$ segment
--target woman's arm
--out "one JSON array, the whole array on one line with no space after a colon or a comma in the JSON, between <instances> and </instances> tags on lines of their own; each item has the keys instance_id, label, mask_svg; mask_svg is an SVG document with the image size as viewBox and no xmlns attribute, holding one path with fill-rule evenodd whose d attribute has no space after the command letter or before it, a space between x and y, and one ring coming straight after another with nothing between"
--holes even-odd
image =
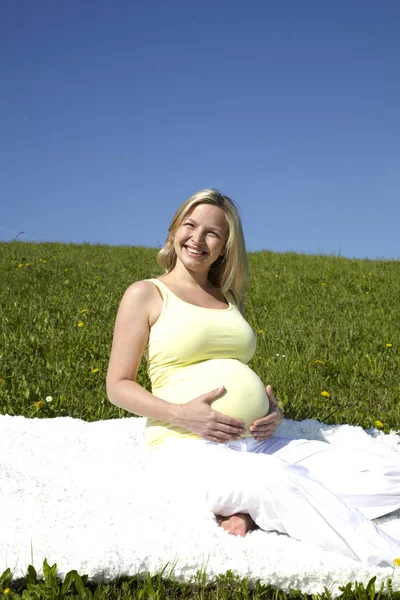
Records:
<instances>
[{"instance_id":1,"label":"woman's arm","mask_svg":"<svg viewBox=\"0 0 400 600\"><path fill-rule=\"evenodd\" d=\"M274 434L276 429L280 426L283 420L283 413L278 404L270 385L266 385L266 390L269 400L269 411L268 415L253 422L253 423L249 428L251 435L258 441L264 440L270 438Z\"/></svg>"},{"instance_id":2,"label":"woman's arm","mask_svg":"<svg viewBox=\"0 0 400 600\"><path fill-rule=\"evenodd\" d=\"M206 439L219 442L223 442L240 437L245 432L243 422L214 411L209 405L224 394L223 387L193 399L184 404L175 404L154 396L137 383L136 379L142 356L147 343L153 315L161 311L161 299L155 286L149 282L140 281L135 283L128 288L123 297L119 308L115 324L113 341L107 376L107 394L112 403L136 415L149 417L183 427Z\"/></svg>"}]
</instances>

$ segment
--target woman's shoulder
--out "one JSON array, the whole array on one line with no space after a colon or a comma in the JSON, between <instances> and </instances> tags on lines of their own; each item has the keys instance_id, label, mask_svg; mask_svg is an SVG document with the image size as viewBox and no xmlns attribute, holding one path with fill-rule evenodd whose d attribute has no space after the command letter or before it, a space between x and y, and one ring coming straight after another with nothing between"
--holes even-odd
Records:
<instances>
[{"instance_id":1,"label":"woman's shoulder","mask_svg":"<svg viewBox=\"0 0 400 600\"><path fill-rule=\"evenodd\" d=\"M160 294L153 280L139 280L132 283L126 290L123 296L123 301L128 304L133 305L137 305L144 306L152 303L160 299Z\"/></svg>"}]
</instances>

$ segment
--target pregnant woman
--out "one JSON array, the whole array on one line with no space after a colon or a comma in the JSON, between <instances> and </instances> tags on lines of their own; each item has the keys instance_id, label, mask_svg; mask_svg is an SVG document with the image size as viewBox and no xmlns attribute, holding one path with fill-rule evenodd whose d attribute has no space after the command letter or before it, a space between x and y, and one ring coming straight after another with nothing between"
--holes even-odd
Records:
<instances>
[{"instance_id":1,"label":"pregnant woman","mask_svg":"<svg viewBox=\"0 0 400 600\"><path fill-rule=\"evenodd\" d=\"M283 418L272 392L247 365L255 351L255 335L242 315L247 276L246 254L240 218L235 204L216 190L202 190L183 203L173 218L165 245L158 255L158 262L166 273L160 278L136 282L125 292L117 316L107 379L107 390L111 402L137 415L147 417L146 434L154 477L173 483L175 500L211 509L228 533L243 535L256 525L267 531L276 531L317 546L349 556L371 565L393 565L393 559L400 556L400 542L384 533L370 520L400 508L400 465L398 459L354 450L350 456L324 442L288 439L272 435ZM147 359L152 388L151 393L135 382L142 355Z\"/></svg>"}]
</instances>

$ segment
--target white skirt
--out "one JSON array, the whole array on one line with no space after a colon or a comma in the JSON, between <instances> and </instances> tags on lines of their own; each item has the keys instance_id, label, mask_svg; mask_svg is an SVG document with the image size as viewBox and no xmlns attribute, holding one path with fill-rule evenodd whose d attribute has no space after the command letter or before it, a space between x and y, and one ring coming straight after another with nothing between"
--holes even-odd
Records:
<instances>
[{"instance_id":1,"label":"white skirt","mask_svg":"<svg viewBox=\"0 0 400 600\"><path fill-rule=\"evenodd\" d=\"M251 438L220 444L199 440L169 439L150 453L149 475L155 486L163 485L172 501L205 508L217 515L228 516L239 512L248 513L259 527L266 531L275 531L313 545L357 559L368 565L393 565L393 559L400 557L400 542L387 534L369 520L400 508L400 462L396 457L382 456L359 450L346 451L324 442L283 438L275 436L266 441L258 442Z\"/></svg>"}]
</instances>

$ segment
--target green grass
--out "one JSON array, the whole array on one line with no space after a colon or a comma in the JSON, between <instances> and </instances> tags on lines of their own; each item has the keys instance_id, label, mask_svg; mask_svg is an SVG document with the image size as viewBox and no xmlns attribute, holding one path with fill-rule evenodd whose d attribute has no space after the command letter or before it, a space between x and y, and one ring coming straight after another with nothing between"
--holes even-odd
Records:
<instances>
[{"instance_id":1,"label":"green grass","mask_svg":"<svg viewBox=\"0 0 400 600\"><path fill-rule=\"evenodd\" d=\"M400 331L398 317L400 290L400 266L398 262L347 260L339 257L262 253L250 254L251 275L246 308L247 317L258 335L258 350L250 365L264 381L273 385L288 418L315 418L329 422L357 424L370 428L379 419L387 430L398 427L400 422ZM125 416L125 412L108 403L105 390L105 378L116 312L123 292L132 281L158 275L155 249L80 245L14 243L0 244L0 318L2 339L0 361L0 412L31 417L68 415L90 421ZM139 382L149 387L145 366L143 362L139 374ZM49 395L54 399L51 405L35 406ZM329 397L320 396L322 391L329 392Z\"/></svg>"},{"instance_id":2,"label":"green grass","mask_svg":"<svg viewBox=\"0 0 400 600\"><path fill-rule=\"evenodd\" d=\"M378 420L382 422L385 430L398 429L400 421L400 331L398 317L400 290L400 264L395 261L350 260L331 256L314 256L261 252L250 255L250 282L245 314L258 335L258 350L250 365L264 381L272 384L287 417L295 419L314 418L330 423L348 423L369 428ZM146 248L11 242L0 244L0 316L1 330L0 361L0 413L30 417L71 416L89 421L122 417L127 415L108 401L105 390L105 379L115 316L123 292L133 281L158 275L155 249ZM139 384L150 387L143 361L138 376ZM47 396L54 398L50 404L44 400Z\"/></svg>"},{"instance_id":3,"label":"green grass","mask_svg":"<svg viewBox=\"0 0 400 600\"><path fill-rule=\"evenodd\" d=\"M51 565L45 559L42 573L38 574L30 564L25 578L13 582L10 568L0 576L0 593L9 600L129 600L133 599L148 600L331 600L333 596L327 587L322 594L308 595L296 589L286 593L269 585L263 585L258 582L251 586L246 578L242 580L229 571L224 575L219 575L210 583L206 582L205 572L201 572L190 582L178 582L171 577L171 571L167 567L159 574L152 576L148 573L145 577L137 576L129 578L121 578L110 583L89 581L86 575L81 576L75 570L68 572L62 582L57 576L57 564ZM356 582L340 587L340 594L335 597L341 600L379 600L381 596L395 600L400 600L400 592L393 592L391 580L377 588L374 576L366 585Z\"/></svg>"}]
</instances>

